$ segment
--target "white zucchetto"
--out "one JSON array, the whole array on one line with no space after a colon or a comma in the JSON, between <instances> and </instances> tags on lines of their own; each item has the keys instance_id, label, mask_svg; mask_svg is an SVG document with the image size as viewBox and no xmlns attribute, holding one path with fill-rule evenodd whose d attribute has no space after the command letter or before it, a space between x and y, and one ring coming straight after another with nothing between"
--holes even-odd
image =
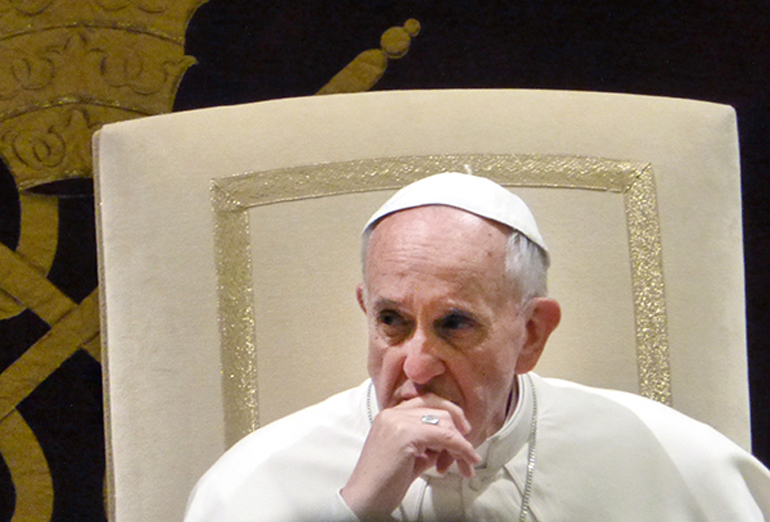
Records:
<instances>
[{"instance_id":1,"label":"white zucchetto","mask_svg":"<svg viewBox=\"0 0 770 522\"><path fill-rule=\"evenodd\" d=\"M454 207L503 224L521 233L547 253L548 249L538 230L533 214L523 200L495 182L483 177L455 172L446 172L424 178L402 188L374 213L364 228L365 233L385 216L406 209L431 205L444 205Z\"/></svg>"}]
</instances>

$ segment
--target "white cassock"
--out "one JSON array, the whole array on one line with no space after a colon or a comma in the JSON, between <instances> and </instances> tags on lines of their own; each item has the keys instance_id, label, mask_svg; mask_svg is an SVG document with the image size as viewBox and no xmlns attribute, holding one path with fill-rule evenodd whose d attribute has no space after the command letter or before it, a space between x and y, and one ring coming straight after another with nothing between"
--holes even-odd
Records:
<instances>
[{"instance_id":1,"label":"white cassock","mask_svg":"<svg viewBox=\"0 0 770 522\"><path fill-rule=\"evenodd\" d=\"M770 473L752 456L713 429L660 404L629 393L591 388L529 374L519 377L519 402L501 430L477 449L483 460L472 479L463 478L454 467L445 477L429 471L413 483L400 507L392 515L399 520L452 521L518 521L524 504L528 520L544 522L669 521L756 522L770 520ZM226 453L201 479L190 497L185 522L320 521L357 520L339 494L355 466L370 427L370 416L377 413L376 396L370 381L275 422L247 436Z\"/></svg>"}]
</instances>

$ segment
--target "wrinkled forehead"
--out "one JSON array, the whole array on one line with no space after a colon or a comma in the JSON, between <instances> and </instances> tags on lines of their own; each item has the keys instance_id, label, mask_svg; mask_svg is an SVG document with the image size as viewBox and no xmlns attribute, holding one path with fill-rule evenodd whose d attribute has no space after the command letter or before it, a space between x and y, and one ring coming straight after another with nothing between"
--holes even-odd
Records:
<instances>
[{"instance_id":1,"label":"wrinkled forehead","mask_svg":"<svg viewBox=\"0 0 770 522\"><path fill-rule=\"evenodd\" d=\"M449 241L453 239L471 245L479 238L496 231L499 236L509 237L515 230L509 226L469 211L448 205L440 204L426 204L392 212L371 223L367 229L369 236L390 235L400 236L419 233L423 235L436 235Z\"/></svg>"},{"instance_id":2,"label":"wrinkled forehead","mask_svg":"<svg viewBox=\"0 0 770 522\"><path fill-rule=\"evenodd\" d=\"M400 259L413 261L417 259L422 259L437 266L441 265L450 270L455 262L459 266L466 266L470 263L491 263L495 259L499 260L504 259L508 239L513 232L512 228L469 212L445 205L425 205L388 214L373 225L367 245L365 264L377 263L385 258L392 261Z\"/></svg>"},{"instance_id":3,"label":"wrinkled forehead","mask_svg":"<svg viewBox=\"0 0 770 522\"><path fill-rule=\"evenodd\" d=\"M496 303L511 297L510 286L506 274L506 246L512 229L468 212L446 206L432 205L403 210L383 218L372 231L364 265L364 296L375 300L386 298L396 302L429 301L435 304L452 302L459 306L468 306L472 303Z\"/></svg>"}]
</instances>

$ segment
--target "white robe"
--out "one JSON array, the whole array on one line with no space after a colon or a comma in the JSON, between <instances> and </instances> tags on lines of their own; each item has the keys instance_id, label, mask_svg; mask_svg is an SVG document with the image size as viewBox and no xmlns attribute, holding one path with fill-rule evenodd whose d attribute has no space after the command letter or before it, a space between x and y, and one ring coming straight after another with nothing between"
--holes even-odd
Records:
<instances>
[{"instance_id":1,"label":"white robe","mask_svg":"<svg viewBox=\"0 0 770 522\"><path fill-rule=\"evenodd\" d=\"M671 521L770 521L770 473L753 457L713 429L667 407L629 393L596 389L530 374L532 379L519 377L519 403L501 430L478 448L483 460L472 479L464 479L454 468L444 477L431 470L415 481L393 516L399 520L454 521L518 520L526 477L533 412L537 408L534 468L528 519L542 522ZM247 436L226 453L201 479L190 497L185 522L326 521L357 521L339 494L355 466L370 426L368 409L376 416L376 398L369 382L275 422Z\"/></svg>"}]
</instances>

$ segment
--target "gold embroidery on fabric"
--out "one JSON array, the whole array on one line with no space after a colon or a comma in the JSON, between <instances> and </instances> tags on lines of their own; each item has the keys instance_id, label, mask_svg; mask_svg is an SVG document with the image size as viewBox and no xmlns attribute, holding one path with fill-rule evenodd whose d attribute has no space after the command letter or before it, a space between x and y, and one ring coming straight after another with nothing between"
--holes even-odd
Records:
<instances>
[{"instance_id":1,"label":"gold embroidery on fabric","mask_svg":"<svg viewBox=\"0 0 770 522\"><path fill-rule=\"evenodd\" d=\"M642 395L668 405L672 405L667 327L667 320L663 270L661 236L652 168L648 164L624 192L624 199L629 238L629 245L632 268L636 330L637 357L640 391Z\"/></svg>"},{"instance_id":2,"label":"gold embroidery on fabric","mask_svg":"<svg viewBox=\"0 0 770 522\"><path fill-rule=\"evenodd\" d=\"M225 439L228 446L259 426L259 409L257 379L257 359L253 310L254 306L248 213L244 211L220 211L215 212L215 255L217 264L219 320L225 413ZM215 208L222 209L231 206L226 193L213 185L212 190L212 199Z\"/></svg>"},{"instance_id":3,"label":"gold embroidery on fabric","mask_svg":"<svg viewBox=\"0 0 770 522\"><path fill-rule=\"evenodd\" d=\"M170 112L181 78L196 59L184 54L184 37L187 25L194 12L206 0L35 0L15 1L2 0L0 4L0 154L8 166L20 190L31 190L48 183L75 178L91 177L91 134L104 124L149 115Z\"/></svg>"},{"instance_id":4,"label":"gold embroidery on fabric","mask_svg":"<svg viewBox=\"0 0 770 522\"><path fill-rule=\"evenodd\" d=\"M34 520L49 521L53 513L54 495L53 482L49 466L39 442L33 431L19 412L15 408L0 419L0 452L3 456L16 491L15 508L10 522L18 522Z\"/></svg>"},{"instance_id":5,"label":"gold embroidery on fabric","mask_svg":"<svg viewBox=\"0 0 770 522\"><path fill-rule=\"evenodd\" d=\"M248 212L249 208L277 203L346 194L397 189L420 178L446 171L464 172L467 164L476 175L488 177L505 186L551 187L606 191L622 194L627 220L635 311L637 356L640 394L662 402L671 404L670 374L660 231L652 167L647 163L578 156L470 154L466 155L418 156L372 159L306 166L250 173L212 180L212 202L214 206L217 265L219 284L219 316L222 345L223 376L228 445L259 426L258 411L256 361L257 346L254 326Z\"/></svg>"},{"instance_id":6,"label":"gold embroidery on fabric","mask_svg":"<svg viewBox=\"0 0 770 522\"><path fill-rule=\"evenodd\" d=\"M402 27L392 27L381 35L381 49L371 49L360 54L350 63L338 73L323 87L315 94L322 95L339 93L362 92L370 90L383 76L390 60L399 59L406 55L410 47L412 39L420 33L420 23L414 19L408 19Z\"/></svg>"},{"instance_id":7,"label":"gold embroidery on fabric","mask_svg":"<svg viewBox=\"0 0 770 522\"><path fill-rule=\"evenodd\" d=\"M85 344L90 343L99 333L99 307L98 292L94 291L78 305L74 305L70 310L53 324L49 332L28 349L6 369L0 375L0 388L4 391L0 397L0 420L12 411L60 366Z\"/></svg>"},{"instance_id":8,"label":"gold embroidery on fabric","mask_svg":"<svg viewBox=\"0 0 770 522\"><path fill-rule=\"evenodd\" d=\"M21 225L18 245L14 253L6 248L0 256L9 255L13 258L10 263L18 263L42 274L48 274L54 260L58 244L59 202L57 198L19 193ZM0 320L11 318L25 310L26 305L8 292L12 289L0 284ZM19 269L10 268L14 272L11 277L17 278ZM6 282L8 277L0 277L0 282ZM7 261L2 264L8 268Z\"/></svg>"}]
</instances>

